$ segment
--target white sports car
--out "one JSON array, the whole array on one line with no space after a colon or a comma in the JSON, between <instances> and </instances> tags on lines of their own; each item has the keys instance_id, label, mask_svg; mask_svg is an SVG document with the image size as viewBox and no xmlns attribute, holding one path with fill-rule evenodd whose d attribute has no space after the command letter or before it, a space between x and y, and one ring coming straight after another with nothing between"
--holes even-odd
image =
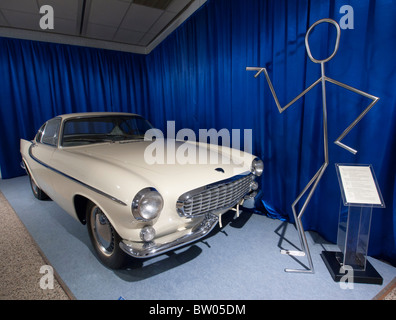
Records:
<instances>
[{"instance_id":1,"label":"white sports car","mask_svg":"<svg viewBox=\"0 0 396 320\"><path fill-rule=\"evenodd\" d=\"M165 155L187 144L190 151L192 146L201 159L204 154L208 159L214 155L230 160L210 164L214 161L181 164L176 162L153 163L147 160L147 149L153 150L153 143L161 143L158 139L148 140L145 134L153 127L142 117L132 113L101 113L78 113L58 116L44 123L32 141L21 139L22 166L28 174L34 196L39 199L50 198L81 223L87 225L90 238L99 258L107 267L115 269L123 267L128 257L145 258L154 256L200 239L209 233L221 219L221 215L233 208L239 212L239 207L245 200L256 196L258 185L255 178L263 173L263 162L251 154L240 151L236 162L234 149L205 143L186 141L164 140Z\"/></svg>"}]
</instances>

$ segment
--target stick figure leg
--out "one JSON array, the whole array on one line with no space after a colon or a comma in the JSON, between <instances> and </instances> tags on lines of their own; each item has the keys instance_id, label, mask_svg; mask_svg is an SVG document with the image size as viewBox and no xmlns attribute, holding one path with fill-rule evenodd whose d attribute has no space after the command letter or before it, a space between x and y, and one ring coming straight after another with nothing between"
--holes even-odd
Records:
<instances>
[{"instance_id":1,"label":"stick figure leg","mask_svg":"<svg viewBox=\"0 0 396 320\"><path fill-rule=\"evenodd\" d=\"M293 272L314 273L314 269L310 253L309 248L302 223L302 217L311 198L314 192L328 165L328 162L325 162L320 168L293 203L292 205L292 209L295 222L298 233L301 246L301 251L297 251L281 250L281 254L286 254L294 256L307 256L309 267L306 269L285 269L286 272ZM297 215L296 206L300 200L309 189L312 184L312 187L299 213Z\"/></svg>"}]
</instances>

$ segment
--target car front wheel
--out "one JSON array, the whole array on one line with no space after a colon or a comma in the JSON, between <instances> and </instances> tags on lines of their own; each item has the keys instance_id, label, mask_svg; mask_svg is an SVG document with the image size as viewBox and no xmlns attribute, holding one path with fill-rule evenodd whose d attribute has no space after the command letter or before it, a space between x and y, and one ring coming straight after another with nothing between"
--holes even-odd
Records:
<instances>
[{"instance_id":1,"label":"car front wheel","mask_svg":"<svg viewBox=\"0 0 396 320\"><path fill-rule=\"evenodd\" d=\"M102 210L94 203L90 202L87 206L86 215L87 226L89 235L94 248L100 260L106 266L112 269L119 269L125 266L129 255L122 251L119 245L121 238L116 231Z\"/></svg>"}]
</instances>

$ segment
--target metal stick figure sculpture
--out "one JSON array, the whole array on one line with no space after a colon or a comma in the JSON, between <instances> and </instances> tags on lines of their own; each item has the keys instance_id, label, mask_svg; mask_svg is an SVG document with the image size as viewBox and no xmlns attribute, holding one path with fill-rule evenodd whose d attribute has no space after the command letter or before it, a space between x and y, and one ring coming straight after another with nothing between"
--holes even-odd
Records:
<instances>
[{"instance_id":1,"label":"metal stick figure sculpture","mask_svg":"<svg viewBox=\"0 0 396 320\"><path fill-rule=\"evenodd\" d=\"M330 78L325 75L324 64L333 58L338 51L340 38L340 27L333 19L321 19L313 24L308 30L305 39L305 44L308 55L312 62L321 64L321 77L305 90L285 106L281 107L266 69L261 67L247 67L246 70L251 71L258 71L255 75L256 79L262 73L264 73L278 109L281 114L284 111L308 92L321 82L322 86L323 114L324 150L324 162L316 173L295 200L292 205L292 209L301 245L301 251L280 250L282 254L286 254L294 256L307 256L309 265L309 269L285 269L286 272L295 272L314 273L314 269L307 241L301 219L313 194L329 163L328 148L327 116L326 93L326 81L327 81L356 93L368 98L372 100L368 107L352 122L336 140L335 144L356 155L356 150L342 143L343 138L347 135L377 102L379 98L366 93ZM311 53L308 41L309 36L314 27L323 22L329 23L335 26L337 33L335 48L332 54L327 59L321 60L314 59ZM298 214L295 209L297 204L303 196L310 188L309 193Z\"/></svg>"}]
</instances>

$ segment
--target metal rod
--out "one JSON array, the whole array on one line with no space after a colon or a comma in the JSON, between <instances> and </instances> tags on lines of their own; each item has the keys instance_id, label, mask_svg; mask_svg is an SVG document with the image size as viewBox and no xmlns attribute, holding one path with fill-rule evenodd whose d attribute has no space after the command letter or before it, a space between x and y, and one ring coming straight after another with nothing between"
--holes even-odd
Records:
<instances>
[{"instance_id":1,"label":"metal rod","mask_svg":"<svg viewBox=\"0 0 396 320\"><path fill-rule=\"evenodd\" d=\"M340 142L368 112L374 105L378 102L379 98L330 78L326 77L325 72L324 64L333 58L338 51L340 38L340 27L334 20L328 19L321 19L313 24L308 30L305 39L305 43L308 56L313 62L321 64L321 77L287 104L283 108L280 104L274 88L266 68L260 67L247 67L246 71L258 71L255 75L256 79L262 72L264 74L277 107L280 113L284 111L297 101L318 84L322 83L323 117L324 153L324 162L320 168L311 179L293 203L292 208L294 218L301 246L301 251L280 250L282 254L286 254L294 256L307 256L309 268L305 269L285 269L286 272L314 273L314 268L308 244L302 222L302 217L329 163L328 142L327 108L326 95L326 81L342 87L356 93L373 100L370 104L343 132L336 140L335 144L356 155L356 150ZM314 27L323 22L329 23L335 26L337 31L336 44L333 52L328 58L321 60L317 60L312 56L308 40L310 34ZM303 196L310 188L309 193L297 215L296 206Z\"/></svg>"},{"instance_id":2,"label":"metal rod","mask_svg":"<svg viewBox=\"0 0 396 320\"><path fill-rule=\"evenodd\" d=\"M326 81L328 81L334 84L349 90L355 93L359 94L372 100L373 100L369 105L343 132L335 141L334 143L339 146L354 154L358 153L357 152L356 150L352 148L347 146L340 141L344 139L344 138L360 121L369 111L379 100L379 98L375 96L366 93L362 91L342 83L330 78L326 77Z\"/></svg>"}]
</instances>

